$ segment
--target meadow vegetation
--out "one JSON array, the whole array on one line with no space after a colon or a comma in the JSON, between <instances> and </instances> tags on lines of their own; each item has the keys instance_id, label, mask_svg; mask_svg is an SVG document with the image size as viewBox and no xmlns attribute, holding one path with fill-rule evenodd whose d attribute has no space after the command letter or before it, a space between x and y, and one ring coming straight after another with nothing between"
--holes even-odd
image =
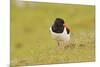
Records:
<instances>
[{"instance_id":1,"label":"meadow vegetation","mask_svg":"<svg viewBox=\"0 0 100 67\"><path fill-rule=\"evenodd\" d=\"M67 63L86 62L96 61L95 60L95 6L91 5L83 5L67 4L63 4L45 3L40 3L34 2L30 4L30 2L27 2L24 6L20 7L16 6L14 2L12 0L11 5L11 24L10 22L11 30L11 43L10 41L11 47L11 66L25 65L29 65L46 64L50 64ZM65 23L69 25L71 30L71 39L69 43L63 48L65 49L59 49L58 50L56 41L52 39L49 30L49 28L57 17L63 18L65 21Z\"/></svg>"}]
</instances>

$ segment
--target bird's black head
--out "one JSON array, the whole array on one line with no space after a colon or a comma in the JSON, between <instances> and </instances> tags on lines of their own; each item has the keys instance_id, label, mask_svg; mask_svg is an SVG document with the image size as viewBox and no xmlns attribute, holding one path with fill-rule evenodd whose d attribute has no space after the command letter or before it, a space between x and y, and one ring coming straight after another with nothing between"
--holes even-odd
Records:
<instances>
[{"instance_id":1,"label":"bird's black head","mask_svg":"<svg viewBox=\"0 0 100 67\"><path fill-rule=\"evenodd\" d=\"M60 18L56 18L55 23L54 21L54 25L59 26L63 26L64 22L64 20Z\"/></svg>"},{"instance_id":2,"label":"bird's black head","mask_svg":"<svg viewBox=\"0 0 100 67\"><path fill-rule=\"evenodd\" d=\"M52 28L53 32L60 33L62 33L64 29L63 23L64 25L64 20L60 18L56 18L56 20L55 20L53 25Z\"/></svg>"}]
</instances>

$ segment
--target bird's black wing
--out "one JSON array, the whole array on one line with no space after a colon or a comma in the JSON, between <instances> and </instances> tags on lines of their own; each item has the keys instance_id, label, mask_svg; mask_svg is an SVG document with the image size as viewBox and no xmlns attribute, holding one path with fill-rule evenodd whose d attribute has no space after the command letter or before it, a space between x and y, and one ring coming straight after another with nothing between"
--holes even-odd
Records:
<instances>
[{"instance_id":1,"label":"bird's black wing","mask_svg":"<svg viewBox=\"0 0 100 67\"><path fill-rule=\"evenodd\" d=\"M70 29L68 28L66 28L67 34L71 33L70 32Z\"/></svg>"}]
</instances>

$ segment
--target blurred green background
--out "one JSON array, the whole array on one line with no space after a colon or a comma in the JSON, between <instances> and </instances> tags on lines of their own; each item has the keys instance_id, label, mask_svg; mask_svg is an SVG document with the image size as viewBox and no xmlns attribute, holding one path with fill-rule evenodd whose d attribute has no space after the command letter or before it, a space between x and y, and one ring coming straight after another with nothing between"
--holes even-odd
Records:
<instances>
[{"instance_id":1,"label":"blurred green background","mask_svg":"<svg viewBox=\"0 0 100 67\"><path fill-rule=\"evenodd\" d=\"M34 2L18 2L14 0L11 0L11 24L10 22L11 28L11 66L22 65L28 65L47 64L63 63L82 62L86 62L95 61L95 6L91 5L87 5L63 4L50 3ZM71 38L69 46L66 46L63 50L61 49L57 49L57 45L56 41L52 40L49 30L50 27L54 21L57 17L63 18L65 21L65 23L69 25L71 30Z\"/></svg>"}]
</instances>

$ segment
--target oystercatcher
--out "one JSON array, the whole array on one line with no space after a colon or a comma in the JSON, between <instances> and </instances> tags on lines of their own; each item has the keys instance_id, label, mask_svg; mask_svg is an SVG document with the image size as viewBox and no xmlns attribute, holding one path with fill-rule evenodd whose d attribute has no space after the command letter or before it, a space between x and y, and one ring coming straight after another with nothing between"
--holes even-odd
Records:
<instances>
[{"instance_id":1,"label":"oystercatcher","mask_svg":"<svg viewBox=\"0 0 100 67\"><path fill-rule=\"evenodd\" d=\"M70 40L70 33L71 35L69 27L65 24L63 19L61 18L56 18L56 21L55 19L54 23L50 28L50 32L53 39L56 40L59 47L63 45L62 44L64 45L65 44Z\"/></svg>"}]
</instances>

